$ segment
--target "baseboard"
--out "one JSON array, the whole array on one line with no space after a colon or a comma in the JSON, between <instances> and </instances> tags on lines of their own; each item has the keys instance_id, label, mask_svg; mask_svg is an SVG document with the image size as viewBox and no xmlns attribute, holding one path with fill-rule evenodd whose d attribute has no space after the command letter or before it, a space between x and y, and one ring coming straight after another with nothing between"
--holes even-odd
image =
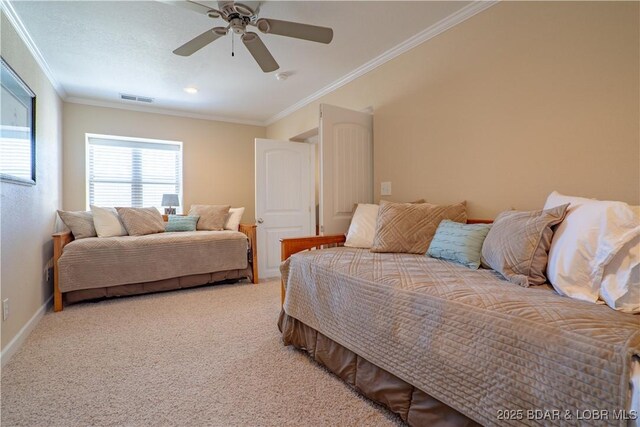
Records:
<instances>
[{"instance_id":1,"label":"baseboard","mask_svg":"<svg viewBox=\"0 0 640 427\"><path fill-rule=\"evenodd\" d=\"M16 336L10 341L0 355L0 366L3 368L12 356L21 346L43 316L47 309L52 304L53 294L36 312L24 326L20 330Z\"/></svg>"}]
</instances>

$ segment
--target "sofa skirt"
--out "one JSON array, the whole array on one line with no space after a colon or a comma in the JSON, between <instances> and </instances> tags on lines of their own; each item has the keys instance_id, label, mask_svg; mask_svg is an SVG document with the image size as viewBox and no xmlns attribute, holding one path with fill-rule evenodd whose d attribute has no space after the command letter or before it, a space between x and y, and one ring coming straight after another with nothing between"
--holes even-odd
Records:
<instances>
[{"instance_id":1,"label":"sofa skirt","mask_svg":"<svg viewBox=\"0 0 640 427\"><path fill-rule=\"evenodd\" d=\"M403 421L411 426L447 427L452 426L478 426L481 425L452 408L383 369L375 365L305 324L286 314L282 309L278 323L285 345L290 345L309 354L311 358L328 369L364 396L384 406L398 415Z\"/></svg>"},{"instance_id":2,"label":"sofa skirt","mask_svg":"<svg viewBox=\"0 0 640 427\"><path fill-rule=\"evenodd\" d=\"M185 276L156 281L89 289L70 291L63 294L65 303L72 303L94 299L100 299L123 296L136 295L195 287L226 280L247 279L252 280L252 273L251 264L245 269L241 269Z\"/></svg>"}]
</instances>

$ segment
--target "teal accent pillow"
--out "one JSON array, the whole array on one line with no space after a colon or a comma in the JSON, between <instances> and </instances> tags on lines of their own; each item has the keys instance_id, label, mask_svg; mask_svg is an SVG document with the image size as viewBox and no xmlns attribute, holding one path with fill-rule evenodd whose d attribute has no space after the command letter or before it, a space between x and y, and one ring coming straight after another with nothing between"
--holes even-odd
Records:
<instances>
[{"instance_id":1,"label":"teal accent pillow","mask_svg":"<svg viewBox=\"0 0 640 427\"><path fill-rule=\"evenodd\" d=\"M165 232L176 232L195 231L199 216L168 215L168 222L165 228Z\"/></svg>"},{"instance_id":2,"label":"teal accent pillow","mask_svg":"<svg viewBox=\"0 0 640 427\"><path fill-rule=\"evenodd\" d=\"M481 255L483 243L491 227L491 224L466 224L455 222L448 220L442 220L439 225L434 237L426 254L431 257L459 263L471 269L478 269L481 263Z\"/></svg>"}]
</instances>

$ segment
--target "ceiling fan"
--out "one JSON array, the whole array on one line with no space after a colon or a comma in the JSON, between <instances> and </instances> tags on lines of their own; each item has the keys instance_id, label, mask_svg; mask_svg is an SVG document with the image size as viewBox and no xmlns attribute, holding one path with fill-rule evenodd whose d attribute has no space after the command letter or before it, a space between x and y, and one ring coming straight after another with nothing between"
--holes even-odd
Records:
<instances>
[{"instance_id":1,"label":"ceiling fan","mask_svg":"<svg viewBox=\"0 0 640 427\"><path fill-rule=\"evenodd\" d=\"M221 18L229 24L225 27L215 27L203 33L174 50L174 54L182 56L189 56L221 37L226 36L231 29L235 34L241 35L241 40L265 74L276 70L280 67L256 32L248 31L247 27L252 26L266 34L273 34L327 44L331 42L333 37L333 30L329 28L268 18L258 18L259 3L253 7L245 3L238 3L230 0L218 1L218 9L190 0L180 0L176 1L162 0L161 1L202 13L213 19Z\"/></svg>"}]
</instances>

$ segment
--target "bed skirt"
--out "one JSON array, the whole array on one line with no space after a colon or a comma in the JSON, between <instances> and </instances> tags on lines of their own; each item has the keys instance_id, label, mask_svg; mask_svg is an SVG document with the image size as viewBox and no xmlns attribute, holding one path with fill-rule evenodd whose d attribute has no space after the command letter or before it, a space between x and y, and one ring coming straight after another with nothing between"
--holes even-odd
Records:
<instances>
[{"instance_id":1,"label":"bed skirt","mask_svg":"<svg viewBox=\"0 0 640 427\"><path fill-rule=\"evenodd\" d=\"M184 276L162 280L142 283L129 284L107 287L89 289L77 290L64 293L63 296L65 303L73 303L86 300L133 295L139 295L149 293L174 290L199 286L222 281L248 278L250 281L253 277L251 264L245 269L240 269L209 273Z\"/></svg>"},{"instance_id":2,"label":"bed skirt","mask_svg":"<svg viewBox=\"0 0 640 427\"><path fill-rule=\"evenodd\" d=\"M300 350L306 351L315 361L324 366L364 396L386 407L393 412L399 415L402 420L411 426L443 427L448 426L476 426L480 425L459 412L363 358L312 328L287 314L282 309L278 323L285 345L291 345Z\"/></svg>"}]
</instances>

